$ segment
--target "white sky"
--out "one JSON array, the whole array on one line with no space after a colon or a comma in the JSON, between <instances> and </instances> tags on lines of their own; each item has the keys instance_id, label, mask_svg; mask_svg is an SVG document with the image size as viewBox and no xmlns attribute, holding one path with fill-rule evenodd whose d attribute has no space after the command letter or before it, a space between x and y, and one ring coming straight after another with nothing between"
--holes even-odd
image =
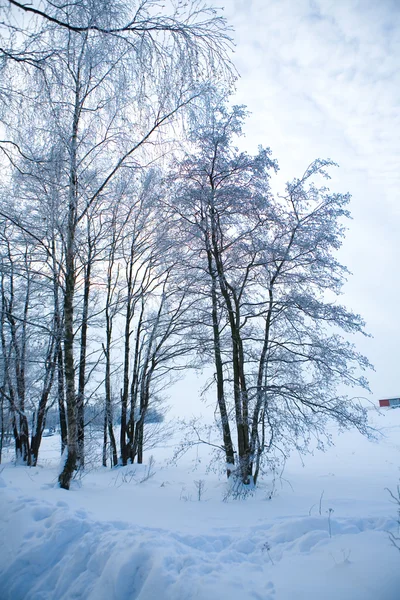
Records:
<instances>
[{"instance_id":1,"label":"white sky","mask_svg":"<svg viewBox=\"0 0 400 600\"><path fill-rule=\"evenodd\" d=\"M225 0L224 13L235 32L236 51L234 61L241 76L234 103L247 105L252 114L247 124L244 146L254 153L258 144L270 147L280 166L280 176L285 181L302 174L309 163L317 157L334 159L341 167L332 172L331 189L352 193L351 210L353 217L341 254L341 260L352 272L341 302L362 315L374 339L356 339L358 349L368 357L377 370L369 376L374 399L387 396L400 396L399 358L400 332L400 0ZM224 1L213 0L217 7Z\"/></svg>"}]
</instances>

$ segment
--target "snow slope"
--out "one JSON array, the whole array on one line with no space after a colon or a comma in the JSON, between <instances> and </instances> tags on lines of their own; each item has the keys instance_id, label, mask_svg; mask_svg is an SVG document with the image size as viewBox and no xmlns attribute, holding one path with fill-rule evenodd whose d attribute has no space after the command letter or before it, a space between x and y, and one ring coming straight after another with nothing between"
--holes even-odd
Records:
<instances>
[{"instance_id":1,"label":"snow slope","mask_svg":"<svg viewBox=\"0 0 400 600\"><path fill-rule=\"evenodd\" d=\"M400 452L400 411L390 410L372 418L383 433L378 443L365 440L353 432L336 437L336 446L323 454L308 457L304 467L296 456L289 461L283 478L273 485L269 480L248 500L222 500L226 492L226 482L200 469L194 472L185 463L176 467L161 465L165 450L158 453L155 474L146 481L146 465L114 470L102 469L91 471L69 492L56 488L58 438L45 438L41 467L30 469L6 465L0 477L0 600L59 600L63 599L118 600L224 600L248 599L271 600L396 600L400 598L400 552L389 542L388 531L398 534L397 509L384 487L395 489L399 478ZM204 479L206 490L198 502L195 480Z\"/></svg>"}]
</instances>

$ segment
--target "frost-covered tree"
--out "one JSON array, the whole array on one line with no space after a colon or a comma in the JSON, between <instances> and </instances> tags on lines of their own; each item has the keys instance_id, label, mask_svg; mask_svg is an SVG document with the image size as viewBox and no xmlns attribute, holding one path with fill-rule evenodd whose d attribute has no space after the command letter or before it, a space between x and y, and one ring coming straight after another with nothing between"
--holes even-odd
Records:
<instances>
[{"instance_id":1,"label":"frost-covered tree","mask_svg":"<svg viewBox=\"0 0 400 600\"><path fill-rule=\"evenodd\" d=\"M29 465L36 464L50 398L55 377L58 348L60 342L59 329L51 301L47 296L51 290L51 279L47 278L40 268L43 257L41 250L31 237L24 235L18 227L3 223L0 235L1 274L0 279L1 312L0 321L2 384L0 390L3 402L6 401L11 418L17 461ZM32 431L30 440L30 423L32 423Z\"/></svg>"},{"instance_id":2,"label":"frost-covered tree","mask_svg":"<svg viewBox=\"0 0 400 600\"><path fill-rule=\"evenodd\" d=\"M238 151L233 142L241 132L245 112L240 106L231 110L219 109L213 111L206 124L196 128L193 135L194 146L177 167L173 175L175 183L168 203L176 220L188 270L198 273L194 292L204 298L197 315L199 341L214 363L219 417L218 424L221 431L228 478L233 472L245 485L257 480L263 459L268 459L275 449L287 450L294 446L306 450L311 437L324 438L328 419L333 418L343 427L354 426L366 434L366 415L358 405L336 393L338 384L368 386L358 370L368 368L368 362L337 332L354 333L363 331L363 319L337 304L335 298L340 292L348 271L334 257L343 236L342 218L347 217L348 195L334 194L313 184L314 178L327 176L326 169L333 164L329 161L316 161L307 170L303 177L287 185L286 196L275 198L270 191L269 174L276 166L268 150L261 149L255 157Z\"/></svg>"},{"instance_id":3,"label":"frost-covered tree","mask_svg":"<svg viewBox=\"0 0 400 600\"><path fill-rule=\"evenodd\" d=\"M37 8L13 1L3 8L4 16L2 27L6 34L2 50L1 91L8 89L3 121L7 132L1 146L12 168L28 181L42 180L55 155L58 159L56 193L59 210L57 225L62 248L57 257L61 262L63 364L62 364L67 413L67 449L64 468L59 479L61 487L68 488L78 461L82 461L82 412L85 377L85 331L87 323L87 302L90 292L89 256L82 265L79 246L84 238L88 242L88 217L99 213L103 202L108 202L114 181L122 170L139 169L158 156L163 132L175 117L202 97L213 83L231 80L231 66L228 58L229 38L225 21L212 9L195 1L179 3L166 14L156 1L128 2L82 0L69 5L49 3ZM33 228L25 204L20 204L20 214L13 221L42 243L47 234L49 216L42 207L43 221L36 221ZM86 279L80 313L76 297L82 266ZM15 21L10 11L16 9L36 18L29 20L20 17ZM34 202L34 212L39 215L44 199L42 194ZM76 326L82 326L79 351L77 347ZM79 353L80 371L77 382L75 359ZM10 220L10 215L4 206L2 215ZM52 257L51 242L47 249Z\"/></svg>"},{"instance_id":4,"label":"frost-covered tree","mask_svg":"<svg viewBox=\"0 0 400 600\"><path fill-rule=\"evenodd\" d=\"M307 169L302 177L287 184L286 193L279 198L274 221L258 240L260 267L258 278L257 310L259 314L252 336L256 350L257 368L252 375L252 386L255 397L251 427L251 456L254 463L254 476L257 480L264 450L276 447L288 451L293 445L301 451L306 449L313 438L322 446L329 437L326 433L327 422L333 418L341 428L356 427L363 435L368 433L366 412L357 402L337 392L339 387L347 386L368 389L368 384L362 373L371 366L366 358L360 354L349 340L349 334L364 334L364 323L361 317L337 302L349 272L337 259L336 251L340 248L345 232L343 220L349 217L348 206L350 198L348 194L333 193L326 187L317 187L314 180L329 177L327 169L336 165L328 160L316 160Z\"/></svg>"}]
</instances>

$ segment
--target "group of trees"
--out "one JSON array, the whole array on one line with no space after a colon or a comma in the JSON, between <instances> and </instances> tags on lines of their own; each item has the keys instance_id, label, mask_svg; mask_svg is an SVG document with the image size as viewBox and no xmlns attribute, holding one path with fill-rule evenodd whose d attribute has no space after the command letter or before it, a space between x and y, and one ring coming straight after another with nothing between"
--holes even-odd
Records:
<instances>
[{"instance_id":1,"label":"group of trees","mask_svg":"<svg viewBox=\"0 0 400 600\"><path fill-rule=\"evenodd\" d=\"M333 163L315 160L302 177L288 184L284 196L273 196L269 180L277 166L268 149L261 148L254 157L235 148L246 114L242 107L227 108L224 99L235 77L229 58L229 30L218 12L194 0L161 8L156 1L78 0L71 4L44 3L37 7L7 0L2 24L7 44L1 51L2 183L0 193L0 329L1 343L0 398L1 440L9 416L18 461L36 465L48 408L58 405L64 467L58 481L67 490L76 468L84 468L87 407L100 400L103 422L103 465L110 458L112 466L143 460L146 419L178 372L190 365L214 365L218 426L227 474L246 484L256 482L265 457L275 449L306 445L310 436L323 436L328 418L366 433L366 416L360 407L336 393L338 383L367 386L359 371L369 365L335 330L362 332L363 320L335 302L347 274L334 255L341 242L349 197L316 185ZM115 436L115 411L120 415L119 440Z\"/></svg>"},{"instance_id":2,"label":"group of trees","mask_svg":"<svg viewBox=\"0 0 400 600\"><path fill-rule=\"evenodd\" d=\"M178 215L174 236L180 239L188 271L197 270L196 293L201 295L201 318L197 319L198 333L204 351L214 363L219 419L228 476L233 472L246 484L256 482L267 451L279 448L282 452L294 446L304 450L312 436L322 442L328 419L334 418L342 427L353 425L363 433L367 432L365 413L362 407L337 394L338 383L368 387L359 371L368 368L368 361L356 352L352 345L337 334L337 328L347 333L363 332L363 320L336 302L347 274L347 269L336 260L334 253L339 248L344 232L342 218L348 216L347 207L349 196L330 192L325 186L317 187L315 181L328 178L327 169L335 165L330 161L316 160L307 169L302 177L287 184L285 194L275 199L270 189L270 175L277 167L268 150L261 147L256 157L240 152L234 146L235 137L241 134L245 113L242 107L235 107L230 111L215 108L205 126L196 128L194 151L184 157L172 172L169 201L172 217Z\"/></svg>"}]
</instances>

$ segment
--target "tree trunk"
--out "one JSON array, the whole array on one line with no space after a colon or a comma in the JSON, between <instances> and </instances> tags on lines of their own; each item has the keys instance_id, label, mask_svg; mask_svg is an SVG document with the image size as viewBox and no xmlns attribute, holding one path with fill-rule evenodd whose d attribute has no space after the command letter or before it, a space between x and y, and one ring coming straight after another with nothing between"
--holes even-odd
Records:
<instances>
[{"instance_id":1,"label":"tree trunk","mask_svg":"<svg viewBox=\"0 0 400 600\"><path fill-rule=\"evenodd\" d=\"M142 465L143 461L144 430L145 420L149 404L150 396L150 384L153 370L155 369L153 364L148 373L144 375L144 381L142 382L140 398L140 416L136 423L133 455L137 457L137 462Z\"/></svg>"},{"instance_id":2,"label":"tree trunk","mask_svg":"<svg viewBox=\"0 0 400 600\"><path fill-rule=\"evenodd\" d=\"M136 335L134 355L134 360L132 378L130 392L130 409L128 435L128 453L131 463L133 463L136 456L135 439L135 433L137 425L135 415L139 393L140 381L140 368L141 346L141 339L144 311L144 302L142 296L142 303L141 310L136 330Z\"/></svg>"},{"instance_id":3,"label":"tree trunk","mask_svg":"<svg viewBox=\"0 0 400 600\"><path fill-rule=\"evenodd\" d=\"M107 425L108 427L107 420L107 408L106 403L104 409L103 431L103 446L102 459L102 463L103 467L107 467Z\"/></svg>"},{"instance_id":4,"label":"tree trunk","mask_svg":"<svg viewBox=\"0 0 400 600\"><path fill-rule=\"evenodd\" d=\"M114 283L113 280L113 271L117 239L116 228L116 220L117 210L114 209L112 224L112 239L108 257L107 278L107 293L105 310L106 324L106 345L103 349L106 361L105 368L105 408L104 421L103 444L103 465L106 466L107 460L107 428L110 441L110 455L111 466L114 467L118 464L118 459L116 443L113 427L112 392L111 389L111 348L112 338L114 309L110 309L118 279L118 272Z\"/></svg>"},{"instance_id":5,"label":"tree trunk","mask_svg":"<svg viewBox=\"0 0 400 600\"><path fill-rule=\"evenodd\" d=\"M67 446L68 441L67 430L67 424L65 404L64 374L63 361L63 354L62 347L63 346L59 345L57 357L57 394L59 414L60 427L61 445L61 454L62 456Z\"/></svg>"},{"instance_id":6,"label":"tree trunk","mask_svg":"<svg viewBox=\"0 0 400 600\"><path fill-rule=\"evenodd\" d=\"M46 370L41 397L39 403L34 431L32 435L31 446L32 462L33 466L36 466L38 458L39 450L46 421L46 412L47 404L53 384L57 358L57 350L56 346L57 342L53 339L46 360Z\"/></svg>"},{"instance_id":7,"label":"tree trunk","mask_svg":"<svg viewBox=\"0 0 400 600\"><path fill-rule=\"evenodd\" d=\"M226 306L231 335L232 345L232 361L235 415L238 445L239 466L242 482L246 485L250 483L251 474L251 462L249 442L248 407L248 398L244 370L244 362L241 336L240 335L240 313L237 301L234 308L231 296L232 290L226 280L220 249L218 244L217 221L212 198L211 209L211 240L213 255L215 262L218 277L219 287Z\"/></svg>"},{"instance_id":8,"label":"tree trunk","mask_svg":"<svg viewBox=\"0 0 400 600\"><path fill-rule=\"evenodd\" d=\"M105 380L105 404L104 427L104 437L103 460L103 465L106 460L104 457L104 453L107 442L107 428L111 446L112 456L112 466L116 466L118 462L117 450L113 427L112 394L111 393L111 362L110 358L111 346L111 334L112 330L109 322L109 318L107 318L107 338L106 342L107 346L104 350L106 359Z\"/></svg>"},{"instance_id":9,"label":"tree trunk","mask_svg":"<svg viewBox=\"0 0 400 600\"><path fill-rule=\"evenodd\" d=\"M125 466L128 461L129 448L127 442L127 416L129 392L129 374L130 352L130 339L131 333L130 328L133 315L132 300L133 271L134 253L134 239L131 243L129 261L127 268L127 295L125 319L124 346L123 381L123 388L121 394L121 419L120 438L121 464Z\"/></svg>"},{"instance_id":10,"label":"tree trunk","mask_svg":"<svg viewBox=\"0 0 400 600\"><path fill-rule=\"evenodd\" d=\"M263 347L260 355L257 379L256 400L256 404L254 408L253 413L250 442L251 453L255 460L254 483L257 483L260 467L261 456L264 450L265 430L265 411L262 407L266 405L265 394L265 387L264 383L266 378L267 362L267 354L269 347L269 339L271 323L273 302L273 295L271 287L269 290L269 305L265 325ZM259 427L260 415L261 417L262 439L260 444L259 435Z\"/></svg>"},{"instance_id":11,"label":"tree trunk","mask_svg":"<svg viewBox=\"0 0 400 600\"><path fill-rule=\"evenodd\" d=\"M70 486L70 482L77 467L78 451L78 438L77 415L75 391L75 377L74 358L73 303L75 284L74 258L73 254L74 234L74 228L69 234L66 261L66 275L65 290L64 313L64 364L65 384L67 412L67 429L68 433L67 450L67 457L62 471L59 477L60 487L68 490Z\"/></svg>"},{"instance_id":12,"label":"tree trunk","mask_svg":"<svg viewBox=\"0 0 400 600\"><path fill-rule=\"evenodd\" d=\"M92 255L92 242L89 229L90 225L88 221L88 234L87 238L88 246L88 251L87 264L84 270L84 290L81 329L80 352L78 380L77 412L78 422L78 453L79 451L78 461L80 468L84 468L84 429L85 425L84 418L84 396L86 380L86 364L87 342L89 303L91 279Z\"/></svg>"},{"instance_id":13,"label":"tree trunk","mask_svg":"<svg viewBox=\"0 0 400 600\"><path fill-rule=\"evenodd\" d=\"M75 390L74 343L74 314L75 270L75 236L77 224L77 203L78 191L77 168L77 150L78 128L81 105L79 97L80 89L79 74L78 72L75 91L75 101L70 148L70 170L69 193L68 220L66 236L65 261L64 323L64 368L67 414L68 441L67 446L67 455L63 470L59 476L60 487L68 490L75 470L76 470L79 450L78 439L77 412Z\"/></svg>"},{"instance_id":14,"label":"tree trunk","mask_svg":"<svg viewBox=\"0 0 400 600\"><path fill-rule=\"evenodd\" d=\"M230 477L234 468L235 459L234 458L234 451L224 391L224 386L223 365L221 351L221 343L218 316L217 294L216 287L216 277L213 264L212 254L206 234L206 241L208 265L208 269L211 280L212 319L214 352L214 359L216 371L217 387L217 401L220 414L226 463L226 469L227 477Z\"/></svg>"},{"instance_id":15,"label":"tree trunk","mask_svg":"<svg viewBox=\"0 0 400 600\"><path fill-rule=\"evenodd\" d=\"M2 454L4 439L4 397L1 389L0 394L0 463L1 465L2 458Z\"/></svg>"}]
</instances>

